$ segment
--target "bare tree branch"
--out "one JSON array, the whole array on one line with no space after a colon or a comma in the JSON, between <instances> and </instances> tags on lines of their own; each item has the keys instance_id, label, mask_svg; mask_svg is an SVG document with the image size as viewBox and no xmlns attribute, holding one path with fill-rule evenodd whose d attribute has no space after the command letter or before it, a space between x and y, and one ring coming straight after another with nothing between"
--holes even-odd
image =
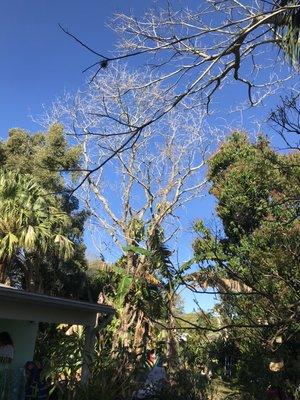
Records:
<instances>
[{"instance_id":1,"label":"bare tree branch","mask_svg":"<svg viewBox=\"0 0 300 400\"><path fill-rule=\"evenodd\" d=\"M162 120L178 106L188 108L199 106L201 110L213 111L217 107L212 101L225 86L237 82L246 88L249 106L254 106L260 104L277 90L292 76L284 61L279 59L275 46L285 49L285 27L289 23L291 16L299 12L300 5L291 1L283 3L273 1L269 2L258 0L251 2L240 0L230 0L222 2L214 0L204 0L198 9L192 10L186 8L181 10L173 9L170 4L166 9L160 8L148 11L140 18L120 13L116 14L111 24L112 28L120 35L119 52L111 57L91 48L77 37L61 26L63 32L100 59L86 69L95 68L96 70L91 79L92 88L96 88L97 84L103 80L103 74L111 77L114 73L116 61L137 57L139 55L147 56L147 67L143 71L144 76L141 80L131 79L125 87L112 85L110 96L120 97L131 96L142 91L154 92L159 90L160 94L153 99L147 98L149 105L148 113L141 118L131 118L129 109L122 109L122 101L119 102L120 112L112 112L107 99L99 100L99 107L90 111L90 118L107 120L108 125L105 131L87 123L86 129L76 135L86 134L98 136L103 138L111 136L118 145L105 147L112 150L92 168L83 175L82 181L75 189L79 189L92 174L96 173L119 154L125 152L143 137L145 131ZM109 132L112 121L119 125L117 132ZM226 112L223 103L221 112ZM265 62L270 59L270 66ZM122 136L123 140L116 140Z\"/></svg>"}]
</instances>

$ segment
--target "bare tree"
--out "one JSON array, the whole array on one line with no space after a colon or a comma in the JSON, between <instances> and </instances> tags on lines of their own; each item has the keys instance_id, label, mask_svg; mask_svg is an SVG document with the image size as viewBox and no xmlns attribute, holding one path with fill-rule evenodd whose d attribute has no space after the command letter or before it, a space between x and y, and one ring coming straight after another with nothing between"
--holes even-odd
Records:
<instances>
[{"instance_id":1,"label":"bare tree","mask_svg":"<svg viewBox=\"0 0 300 400\"><path fill-rule=\"evenodd\" d=\"M140 57L143 63L146 59L147 68L144 72L145 78L140 82L134 82L126 88L136 93L160 86L160 97L149 103L149 111L142 120L139 118L129 123L126 119L122 119L122 130L118 132L125 140L94 168L100 168L114 156L139 139L143 131L160 120L180 104L184 103L186 107L198 107L210 111L214 110L213 100L221 89L232 84L239 84L244 97L245 93L250 106L255 106L274 93L291 75L285 59L278 56L278 49L282 49L295 68L299 65L299 32L300 6L297 0L252 0L202 0L198 9L174 9L168 1L165 7L152 9L139 18L121 13L116 15L111 24L112 28L120 34L119 52L110 57L92 49L73 34L62 27L63 30L91 53L97 57L97 61L85 70L95 69L91 81L102 71L109 73L114 61ZM226 104L222 103L222 111L226 111ZM236 85L230 88L236 91Z\"/></svg>"},{"instance_id":2,"label":"bare tree","mask_svg":"<svg viewBox=\"0 0 300 400\"><path fill-rule=\"evenodd\" d=\"M143 124L156 106L164 101L166 95L161 89L159 84L137 88L144 80L143 74L130 73L123 67L116 65L106 73L99 74L87 88L73 96L68 95L56 103L43 122L48 123L58 120L63 123L70 138L80 144L83 150L82 170L87 173L78 194L82 199L91 215L91 224L106 234L106 238L113 246L115 256L123 254L123 266L125 274L133 278L131 288L141 279L147 279L155 270L145 255L136 255L132 249L136 246L141 246L147 249L157 233L163 230L162 243L170 242L181 230L177 211L202 194L205 183L205 164L211 149L211 132L204 125L201 114L196 110L179 107L144 129L138 140L128 145L127 138L123 133L124 125L135 127L139 124ZM143 335L146 331L146 325L151 323L151 317L124 298L119 314L118 328L114 342L115 348L120 338L125 346L129 345L129 332L132 327L136 327L134 342L137 349L143 342ZM107 154L113 155L109 163L102 165L102 160L107 160Z\"/></svg>"},{"instance_id":3,"label":"bare tree","mask_svg":"<svg viewBox=\"0 0 300 400\"><path fill-rule=\"evenodd\" d=\"M185 97L197 94L208 108L213 95L219 89L226 83L230 83L233 79L247 88L249 104L254 105L260 103L265 96L269 94L273 87L283 81L284 77L279 79L276 73L270 76L265 70L271 70L267 60L272 63L275 55L279 67L280 61L273 49L275 44L285 49L285 31L279 31L279 27L287 26L291 13L298 11L300 6L298 2L290 1L286 2L248 1L231 0L225 1L208 0L202 2L202 6L196 10L185 9L181 10L172 9L169 4L166 8L151 10L139 19L131 15L117 14L113 22L113 28L121 34L120 49L123 53L120 57L130 57L134 55L147 53L151 60L152 68L160 73L147 83L151 84L159 80L164 82L168 87L176 86L178 91L172 101L174 106Z\"/></svg>"},{"instance_id":4,"label":"bare tree","mask_svg":"<svg viewBox=\"0 0 300 400\"><path fill-rule=\"evenodd\" d=\"M172 221L177 221L176 210L201 194L205 183L204 172L205 163L211 149L212 132L203 124L203 116L198 111L182 108L169 114L165 118L145 129L139 141L128 147L122 131L124 124L135 126L147 119L152 107L163 101L159 85L152 86L147 89L127 90L143 80L142 74L130 73L123 67L116 66L107 73L98 76L85 91L78 92L75 96L67 95L55 104L53 108L44 119L45 125L54 121L62 122L70 139L81 145L83 150L82 171L94 171L93 175L89 175L82 187L82 196L100 227L106 229L121 250L125 244L132 244L128 231L130 222L135 218L143 221L144 225L151 225L150 233L165 223L171 228L165 228L172 235ZM99 164L106 158L108 153L115 153L115 158L105 167L99 168ZM115 151L123 145L123 152Z\"/></svg>"}]
</instances>

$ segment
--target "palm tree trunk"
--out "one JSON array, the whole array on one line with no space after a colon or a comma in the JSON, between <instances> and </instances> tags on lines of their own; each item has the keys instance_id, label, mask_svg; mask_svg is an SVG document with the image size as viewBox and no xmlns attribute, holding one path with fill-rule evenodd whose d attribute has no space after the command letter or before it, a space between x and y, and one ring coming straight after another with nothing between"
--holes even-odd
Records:
<instances>
[{"instance_id":1,"label":"palm tree trunk","mask_svg":"<svg viewBox=\"0 0 300 400\"><path fill-rule=\"evenodd\" d=\"M6 271L7 267L5 261L2 261L0 264L0 283L4 284L6 280L7 276L6 275Z\"/></svg>"}]
</instances>

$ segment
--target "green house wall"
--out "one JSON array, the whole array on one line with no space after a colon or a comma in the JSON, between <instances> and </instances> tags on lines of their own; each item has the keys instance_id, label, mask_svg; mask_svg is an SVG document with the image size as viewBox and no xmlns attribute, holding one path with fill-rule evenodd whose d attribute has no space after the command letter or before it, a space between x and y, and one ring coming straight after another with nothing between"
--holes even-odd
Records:
<instances>
[{"instance_id":1,"label":"green house wall","mask_svg":"<svg viewBox=\"0 0 300 400\"><path fill-rule=\"evenodd\" d=\"M34 322L18 320L0 319L0 332L5 331L9 333L13 341L14 347L14 358L11 366L14 368L20 368L24 366L27 361L33 360L34 350L38 327L38 323Z\"/></svg>"}]
</instances>

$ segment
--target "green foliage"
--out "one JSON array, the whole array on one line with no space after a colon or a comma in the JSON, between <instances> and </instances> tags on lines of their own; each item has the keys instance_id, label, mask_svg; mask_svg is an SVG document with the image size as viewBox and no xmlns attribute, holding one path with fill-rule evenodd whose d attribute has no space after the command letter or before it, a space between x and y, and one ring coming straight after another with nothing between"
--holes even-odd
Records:
<instances>
[{"instance_id":1,"label":"green foliage","mask_svg":"<svg viewBox=\"0 0 300 400\"><path fill-rule=\"evenodd\" d=\"M79 210L79 202L74 196L70 196L66 181L75 176L72 171L78 169L81 151L80 147L70 147L67 142L61 125L55 124L49 128L48 132L31 134L21 129L10 129L8 139L0 143L0 156L3 179L9 174L25 175L29 181L33 181L35 186L43 193L39 201L34 204L30 210L30 202L37 201L32 197L27 199L27 207L22 203L22 199L17 199L20 194L16 188L12 187L15 193L11 192L11 201L15 203L15 212L18 213L17 209L19 206L21 211L27 210L28 218L30 218L30 212L38 218L44 218L44 222L48 222L47 230L42 224L39 229L44 229L44 240L40 240L42 232L37 230L30 221L24 221L24 226L28 225L26 233L20 239L26 242L26 249L37 243L43 250L37 258L37 252L31 254L27 253L25 259L14 259L15 268L32 269L32 265L39 265L39 275L32 276L33 284L32 290L41 290L50 294L86 299L88 295L88 279L85 274L86 262L84 253L85 249L83 242L83 228L87 213L83 210ZM15 236L9 235L6 240L8 245L4 251L18 247ZM59 231L53 224L55 217L58 224L60 219L64 219L64 224L61 220ZM43 204L47 206L44 217L40 216ZM48 247L51 237L54 242L54 246ZM52 220L49 216L51 210L55 211ZM71 249L70 244L72 242L72 257L69 257ZM58 234L54 238L51 229ZM9 217L12 224L14 220ZM13 195L17 196L14 201ZM28 288L28 283L24 285Z\"/></svg>"},{"instance_id":2,"label":"green foliage","mask_svg":"<svg viewBox=\"0 0 300 400\"><path fill-rule=\"evenodd\" d=\"M150 253L148 250L138 246L128 245L130 246L124 246L123 249L125 252L129 252L129 251L134 253L137 254L149 256L151 255L151 251Z\"/></svg>"},{"instance_id":3,"label":"green foliage","mask_svg":"<svg viewBox=\"0 0 300 400\"><path fill-rule=\"evenodd\" d=\"M234 133L215 156L210 160L208 177L212 184L211 192L218 200L217 212L223 223L225 234L231 242L239 241L244 234L252 233L271 213L272 217L280 216L284 213L291 213L291 218L297 211L297 203L290 202L289 207L284 207L277 201L279 196L287 196L296 189L287 185L291 178L297 184L297 175L298 171L294 168L294 175L289 167L293 162L293 156L281 157L272 151L264 138L259 138L258 143L253 146L247 142L246 134Z\"/></svg>"},{"instance_id":4,"label":"green foliage","mask_svg":"<svg viewBox=\"0 0 300 400\"><path fill-rule=\"evenodd\" d=\"M275 33L275 35L282 37L282 41L281 45L287 57L290 61L292 65L299 67L300 61L300 13L299 8L295 8L289 10L285 12L284 16L279 18L273 25ZM286 6L299 6L298 0L284 0L282 3Z\"/></svg>"},{"instance_id":5,"label":"green foliage","mask_svg":"<svg viewBox=\"0 0 300 400\"><path fill-rule=\"evenodd\" d=\"M24 267L22 272L28 286L32 277L32 271L28 271L29 267L31 268L38 269L43 258L48 252L52 251L62 258L67 259L73 254L73 247L72 243L64 234L70 225L70 220L68 215L57 208L57 202L54 196L47 193L44 189L39 186L35 180L27 175L22 175L11 172L6 172L0 171L0 262L2 265L2 280L7 276L11 276L11 272L16 273L16 271L7 271L11 266L16 265L17 261ZM34 263L30 261L34 259Z\"/></svg>"},{"instance_id":6,"label":"green foliage","mask_svg":"<svg viewBox=\"0 0 300 400\"><path fill-rule=\"evenodd\" d=\"M257 378L262 379L261 391L270 379L266 362L260 370L246 367L259 359L268 359L272 356L282 357L285 353L285 377L294 380L293 369L288 367L290 360L294 357L286 353L291 341L295 339L300 327L297 318L300 287L300 275L299 262L300 256L299 235L300 231L299 210L300 176L299 153L280 155L271 149L265 138L260 137L255 144L250 143L244 133L234 132L209 162L208 176L211 183L211 191L218 201L217 214L221 221L223 230L216 235L209 231L200 221L195 226L198 236L194 243L195 258L201 267L198 278L204 281L209 277L211 286L219 287L220 277L239 286L238 293L230 293L231 289L222 289L220 312L223 324L244 326L244 328L230 330L229 339L235 341L239 338L239 346L242 355L236 370L236 378L241 385ZM275 341L279 335L282 339L282 345Z\"/></svg>"},{"instance_id":7,"label":"green foliage","mask_svg":"<svg viewBox=\"0 0 300 400\"><path fill-rule=\"evenodd\" d=\"M123 306L125 297L129 292L131 288L133 280L133 277L126 275L124 277L123 275L117 289L116 300L116 306L119 307Z\"/></svg>"},{"instance_id":8,"label":"green foliage","mask_svg":"<svg viewBox=\"0 0 300 400\"><path fill-rule=\"evenodd\" d=\"M144 237L145 233L144 228L144 223L140 219L134 218L130 221L128 228L128 235L135 243L139 243Z\"/></svg>"},{"instance_id":9,"label":"green foliage","mask_svg":"<svg viewBox=\"0 0 300 400\"><path fill-rule=\"evenodd\" d=\"M35 360L43 363L43 377L52 383L50 389L50 393L55 395L60 399L69 399L73 398L65 393L74 391L78 384L82 365L82 356L84 341L84 328L77 326L78 330L71 334L65 335L69 326L60 326L58 329L55 325L41 324L38 334L38 346L35 353Z\"/></svg>"},{"instance_id":10,"label":"green foliage","mask_svg":"<svg viewBox=\"0 0 300 400\"><path fill-rule=\"evenodd\" d=\"M157 228L152 235L148 238L148 247L151 254L151 262L153 269L158 271L161 277L169 279L173 271L171 259L172 253L169 249L164 242L164 235L163 230Z\"/></svg>"},{"instance_id":11,"label":"green foliage","mask_svg":"<svg viewBox=\"0 0 300 400\"><path fill-rule=\"evenodd\" d=\"M63 171L68 171L78 168L81 151L79 147L69 147L64 136L63 128L60 124L55 124L45 133L37 133L33 135L19 128L11 129L7 140L1 143L1 164L5 169L31 175L35 177L40 184L47 189L59 193L65 189L65 185L63 177Z\"/></svg>"}]
</instances>

